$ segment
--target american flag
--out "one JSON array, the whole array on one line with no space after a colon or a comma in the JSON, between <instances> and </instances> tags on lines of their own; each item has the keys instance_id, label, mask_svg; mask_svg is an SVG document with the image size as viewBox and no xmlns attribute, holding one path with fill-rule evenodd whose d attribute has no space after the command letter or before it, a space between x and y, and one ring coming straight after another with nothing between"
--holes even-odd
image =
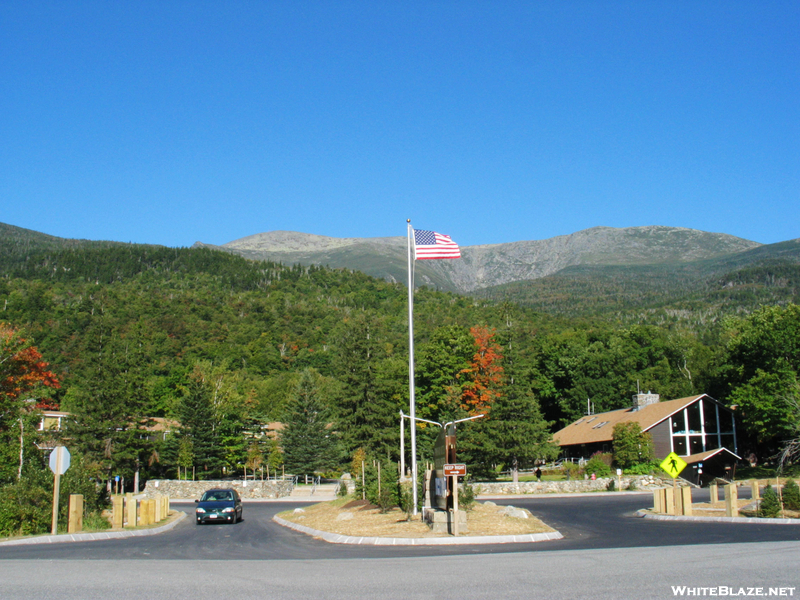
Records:
<instances>
[{"instance_id":1,"label":"american flag","mask_svg":"<svg viewBox=\"0 0 800 600\"><path fill-rule=\"evenodd\" d=\"M414 230L415 254L415 259L453 259L461 257L460 250L457 244L448 236L436 232L423 230Z\"/></svg>"}]
</instances>

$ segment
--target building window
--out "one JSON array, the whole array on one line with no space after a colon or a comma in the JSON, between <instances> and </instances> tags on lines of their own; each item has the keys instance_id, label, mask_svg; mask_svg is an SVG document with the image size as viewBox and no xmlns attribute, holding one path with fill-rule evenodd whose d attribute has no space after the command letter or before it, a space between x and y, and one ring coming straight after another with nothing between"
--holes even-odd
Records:
<instances>
[{"instance_id":1,"label":"building window","mask_svg":"<svg viewBox=\"0 0 800 600\"><path fill-rule=\"evenodd\" d=\"M697 402L686 408L688 420L688 427L689 433L695 433L699 434L702 433L702 420L700 410L700 403Z\"/></svg>"},{"instance_id":2,"label":"building window","mask_svg":"<svg viewBox=\"0 0 800 600\"><path fill-rule=\"evenodd\" d=\"M686 432L685 422L684 415L683 411L675 414L671 417L672 427L672 434L682 434Z\"/></svg>"},{"instance_id":3,"label":"building window","mask_svg":"<svg viewBox=\"0 0 800 600\"><path fill-rule=\"evenodd\" d=\"M703 444L703 435L690 435L689 438L690 445L689 450L689 454L696 454L700 453L704 451Z\"/></svg>"},{"instance_id":4,"label":"building window","mask_svg":"<svg viewBox=\"0 0 800 600\"><path fill-rule=\"evenodd\" d=\"M672 442L673 440L673 451L677 454L681 456L687 456L686 436L674 436Z\"/></svg>"},{"instance_id":5,"label":"building window","mask_svg":"<svg viewBox=\"0 0 800 600\"><path fill-rule=\"evenodd\" d=\"M726 434L733 434L733 416L726 410L719 410L720 416L720 432Z\"/></svg>"},{"instance_id":6,"label":"building window","mask_svg":"<svg viewBox=\"0 0 800 600\"><path fill-rule=\"evenodd\" d=\"M718 431L717 420L716 405L709 402L703 402L703 410L704 421L703 423L705 434L716 434Z\"/></svg>"}]
</instances>

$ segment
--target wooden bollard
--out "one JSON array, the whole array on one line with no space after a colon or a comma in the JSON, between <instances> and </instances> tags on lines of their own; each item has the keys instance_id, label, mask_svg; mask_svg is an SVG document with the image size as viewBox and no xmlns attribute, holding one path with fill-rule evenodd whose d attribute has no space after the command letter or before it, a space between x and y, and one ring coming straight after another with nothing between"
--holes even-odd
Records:
<instances>
[{"instance_id":1,"label":"wooden bollard","mask_svg":"<svg viewBox=\"0 0 800 600\"><path fill-rule=\"evenodd\" d=\"M146 501L147 506L148 518L148 524L152 524L156 522L155 515L155 504L156 506L155 500L151 499Z\"/></svg>"},{"instance_id":2,"label":"wooden bollard","mask_svg":"<svg viewBox=\"0 0 800 600\"><path fill-rule=\"evenodd\" d=\"M145 526L150 524L149 517L149 509L147 500L142 500L138 502L139 506L139 511L138 526Z\"/></svg>"},{"instance_id":3,"label":"wooden bollard","mask_svg":"<svg viewBox=\"0 0 800 600\"><path fill-rule=\"evenodd\" d=\"M750 484L751 488L751 499L755 501L760 499L760 493L759 480L753 479Z\"/></svg>"},{"instance_id":4,"label":"wooden bollard","mask_svg":"<svg viewBox=\"0 0 800 600\"><path fill-rule=\"evenodd\" d=\"M662 495L663 493L661 489L655 489L653 492L653 510L655 513L659 513L663 512L662 505Z\"/></svg>"},{"instance_id":5,"label":"wooden bollard","mask_svg":"<svg viewBox=\"0 0 800 600\"><path fill-rule=\"evenodd\" d=\"M692 503L691 488L687 486L680 488L681 506L681 514L687 516L692 516Z\"/></svg>"},{"instance_id":6,"label":"wooden bollard","mask_svg":"<svg viewBox=\"0 0 800 600\"><path fill-rule=\"evenodd\" d=\"M738 500L738 491L735 484L729 484L725 486L725 493L726 515L728 517L739 517Z\"/></svg>"},{"instance_id":7,"label":"wooden bollard","mask_svg":"<svg viewBox=\"0 0 800 600\"><path fill-rule=\"evenodd\" d=\"M719 502L718 485L715 481L714 483L710 484L709 488L710 492L710 503L713 504Z\"/></svg>"},{"instance_id":8,"label":"wooden bollard","mask_svg":"<svg viewBox=\"0 0 800 600\"><path fill-rule=\"evenodd\" d=\"M125 499L125 503L126 527L136 527L138 523L137 520L137 501L132 494L126 494Z\"/></svg>"},{"instance_id":9,"label":"wooden bollard","mask_svg":"<svg viewBox=\"0 0 800 600\"><path fill-rule=\"evenodd\" d=\"M68 525L68 533L76 533L82 531L83 525L83 514L84 510L83 495L79 494L71 494L69 498Z\"/></svg>"},{"instance_id":10,"label":"wooden bollard","mask_svg":"<svg viewBox=\"0 0 800 600\"><path fill-rule=\"evenodd\" d=\"M112 503L112 528L119 529L123 528L124 522L124 497L119 495L115 495L111 497Z\"/></svg>"},{"instance_id":11,"label":"wooden bollard","mask_svg":"<svg viewBox=\"0 0 800 600\"><path fill-rule=\"evenodd\" d=\"M158 523L164 518L162 513L163 505L161 496L156 496L154 500L154 523Z\"/></svg>"},{"instance_id":12,"label":"wooden bollard","mask_svg":"<svg viewBox=\"0 0 800 600\"><path fill-rule=\"evenodd\" d=\"M675 492L674 488L668 487L664 488L665 494L665 514L675 515Z\"/></svg>"}]
</instances>

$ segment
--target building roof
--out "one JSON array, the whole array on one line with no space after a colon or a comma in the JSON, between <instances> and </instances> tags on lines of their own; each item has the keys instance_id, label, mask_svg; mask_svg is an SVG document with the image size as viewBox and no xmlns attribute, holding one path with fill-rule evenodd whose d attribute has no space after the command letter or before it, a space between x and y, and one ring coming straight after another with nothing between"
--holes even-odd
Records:
<instances>
[{"instance_id":1,"label":"building roof","mask_svg":"<svg viewBox=\"0 0 800 600\"><path fill-rule=\"evenodd\" d=\"M738 460L741 460L741 457L724 447L704 452L682 457L687 464L693 464L703 462L708 460L714 456L724 452L729 454Z\"/></svg>"},{"instance_id":2,"label":"building roof","mask_svg":"<svg viewBox=\"0 0 800 600\"><path fill-rule=\"evenodd\" d=\"M585 416L555 433L553 439L559 446L567 446L579 444L588 444L613 441L613 429L616 424L624 422L635 422L639 424L642 430L646 431L687 406L704 397L713 400L705 394L651 404L636 410L629 408L592 415Z\"/></svg>"}]
</instances>

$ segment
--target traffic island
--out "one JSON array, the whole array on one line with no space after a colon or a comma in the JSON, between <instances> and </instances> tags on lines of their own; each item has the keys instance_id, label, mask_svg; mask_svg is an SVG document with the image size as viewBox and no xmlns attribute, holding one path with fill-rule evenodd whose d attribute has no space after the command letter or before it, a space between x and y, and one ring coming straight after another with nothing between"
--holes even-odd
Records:
<instances>
[{"instance_id":1,"label":"traffic island","mask_svg":"<svg viewBox=\"0 0 800 600\"><path fill-rule=\"evenodd\" d=\"M650 518L688 520L700 520L726 522L744 522L800 524L800 511L792 510L785 507L780 511L780 518L764 518L761 508L761 482L757 480L746 482L733 483L720 486L715 482L709 486L709 501L698 503L692 502L692 488L688 486L677 486L658 489L653 491L653 508L638 511L639 516ZM739 487L749 487L751 498L739 499Z\"/></svg>"},{"instance_id":2,"label":"traffic island","mask_svg":"<svg viewBox=\"0 0 800 600\"><path fill-rule=\"evenodd\" d=\"M526 543L561 539L562 535L523 509L496 505L492 502L478 503L468 512L469 536L456 536L434 531L418 516L410 518L403 511L396 509L385 512L370 504L355 503L346 499L322 503L277 514L274 519L277 523L293 529L333 543L387 545Z\"/></svg>"}]
</instances>

